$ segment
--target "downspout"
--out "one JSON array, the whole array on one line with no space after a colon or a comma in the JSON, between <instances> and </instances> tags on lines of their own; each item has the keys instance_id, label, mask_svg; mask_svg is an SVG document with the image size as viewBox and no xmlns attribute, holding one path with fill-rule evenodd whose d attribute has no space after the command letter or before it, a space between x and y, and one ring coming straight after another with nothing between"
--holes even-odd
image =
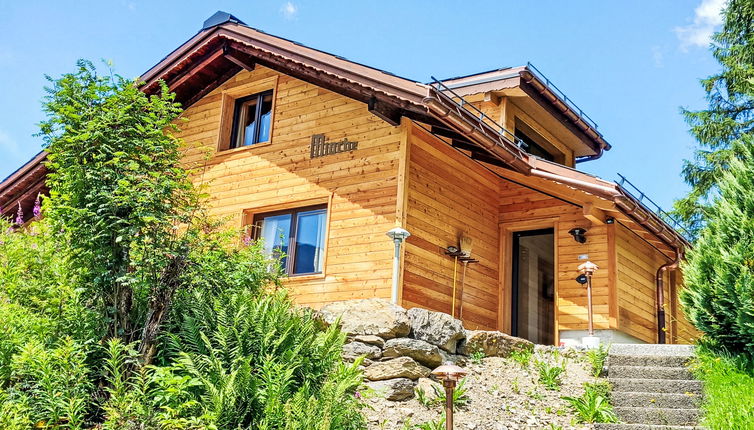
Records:
<instances>
[{"instance_id":1,"label":"downspout","mask_svg":"<svg viewBox=\"0 0 754 430\"><path fill-rule=\"evenodd\" d=\"M663 276L666 271L677 269L683 256L683 248L679 247L675 247L675 258L672 262L666 263L659 267L656 273L656 298L658 330L658 344L666 344L666 323L664 303L664 283Z\"/></svg>"}]
</instances>

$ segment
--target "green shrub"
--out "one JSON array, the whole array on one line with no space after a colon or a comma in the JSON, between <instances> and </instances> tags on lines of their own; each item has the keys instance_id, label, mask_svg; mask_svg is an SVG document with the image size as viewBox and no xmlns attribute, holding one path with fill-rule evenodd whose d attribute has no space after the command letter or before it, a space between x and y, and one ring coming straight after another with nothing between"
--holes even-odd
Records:
<instances>
[{"instance_id":1,"label":"green shrub","mask_svg":"<svg viewBox=\"0 0 754 430\"><path fill-rule=\"evenodd\" d=\"M575 413L579 422L586 423L612 423L619 422L605 393L606 388L606 384L584 384L585 391L580 397L563 397Z\"/></svg>"},{"instance_id":2,"label":"green shrub","mask_svg":"<svg viewBox=\"0 0 754 430\"><path fill-rule=\"evenodd\" d=\"M680 295L688 319L715 344L716 349L754 356L754 259L754 192L754 142L750 135L733 146L742 157L730 161L728 169L719 180L719 194L710 208L705 211L708 218L694 247L690 249L683 267L685 286Z\"/></svg>"},{"instance_id":3,"label":"green shrub","mask_svg":"<svg viewBox=\"0 0 754 430\"><path fill-rule=\"evenodd\" d=\"M712 430L735 429L754 429L754 410L751 406L754 402L754 369L748 357L715 352L703 344L697 347L697 356L693 368L695 375L703 381L704 393L704 401L702 405L703 415L702 425Z\"/></svg>"},{"instance_id":4,"label":"green shrub","mask_svg":"<svg viewBox=\"0 0 754 430\"><path fill-rule=\"evenodd\" d=\"M262 429L358 429L366 426L359 410L361 403L355 392L361 381L360 360L349 366L342 363L341 352L345 337L334 325L325 331L319 331L311 311L294 309L284 292L262 296L249 290L223 292L213 295L199 291L195 292L178 334L173 337L172 348L177 356L178 366L199 383L199 400L218 428L252 427Z\"/></svg>"}]
</instances>

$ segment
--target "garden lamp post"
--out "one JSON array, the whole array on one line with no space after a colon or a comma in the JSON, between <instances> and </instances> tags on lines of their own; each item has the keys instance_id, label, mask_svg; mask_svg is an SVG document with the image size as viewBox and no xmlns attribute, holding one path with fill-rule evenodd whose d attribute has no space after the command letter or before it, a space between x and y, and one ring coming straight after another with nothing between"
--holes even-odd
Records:
<instances>
[{"instance_id":1,"label":"garden lamp post","mask_svg":"<svg viewBox=\"0 0 754 430\"><path fill-rule=\"evenodd\" d=\"M398 298L400 271L400 249L403 241L410 236L410 233L406 230L400 227L395 227L385 234L393 240L395 248L394 253L391 298L391 302L394 304L398 304Z\"/></svg>"},{"instance_id":2,"label":"garden lamp post","mask_svg":"<svg viewBox=\"0 0 754 430\"><path fill-rule=\"evenodd\" d=\"M583 343L588 346L595 347L599 344L599 339L594 336L593 314L592 297L592 278L594 274L599 267L595 264L589 261L588 261L578 266L579 273L586 278L588 317L588 337L584 339ZM593 344L596 342L597 345Z\"/></svg>"},{"instance_id":3,"label":"garden lamp post","mask_svg":"<svg viewBox=\"0 0 754 430\"><path fill-rule=\"evenodd\" d=\"M446 401L445 407L446 415L446 430L453 430L453 395L457 382L464 377L467 373L464 369L450 362L446 362L432 371L432 375L433 375L443 382L443 385L445 389Z\"/></svg>"}]
</instances>

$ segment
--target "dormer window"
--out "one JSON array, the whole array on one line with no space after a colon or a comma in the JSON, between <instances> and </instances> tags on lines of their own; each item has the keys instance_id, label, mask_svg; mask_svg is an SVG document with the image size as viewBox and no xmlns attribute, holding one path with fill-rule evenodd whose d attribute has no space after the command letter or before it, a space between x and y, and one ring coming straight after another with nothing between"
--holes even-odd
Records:
<instances>
[{"instance_id":1,"label":"dormer window","mask_svg":"<svg viewBox=\"0 0 754 430\"><path fill-rule=\"evenodd\" d=\"M524 149L528 153L544 159L550 161L554 161L553 155L546 150L533 139L519 129L517 128L515 131L515 137L519 138L526 145Z\"/></svg>"},{"instance_id":2,"label":"dormer window","mask_svg":"<svg viewBox=\"0 0 754 430\"><path fill-rule=\"evenodd\" d=\"M273 91L267 91L242 98L235 99L235 104L233 120L233 125L230 143L230 148L238 148L255 144L269 141L270 137L273 95Z\"/></svg>"}]
</instances>

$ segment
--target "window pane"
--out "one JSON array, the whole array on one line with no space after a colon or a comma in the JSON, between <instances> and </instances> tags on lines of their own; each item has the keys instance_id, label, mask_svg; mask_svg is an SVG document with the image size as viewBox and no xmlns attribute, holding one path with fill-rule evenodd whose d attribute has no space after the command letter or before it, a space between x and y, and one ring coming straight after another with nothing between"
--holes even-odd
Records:
<instances>
[{"instance_id":1,"label":"window pane","mask_svg":"<svg viewBox=\"0 0 754 430\"><path fill-rule=\"evenodd\" d=\"M259 238L263 240L265 253L274 258L280 258L281 254L286 256L281 259L281 266L286 268L290 230L291 224L291 214L282 214L284 215L268 216L261 220L261 227L259 231Z\"/></svg>"},{"instance_id":2,"label":"window pane","mask_svg":"<svg viewBox=\"0 0 754 430\"><path fill-rule=\"evenodd\" d=\"M293 273L297 274L322 272L322 261L324 246L325 224L326 212L323 210L315 210L317 211L303 212L298 215L297 222L297 232L294 268Z\"/></svg>"},{"instance_id":3,"label":"window pane","mask_svg":"<svg viewBox=\"0 0 754 430\"><path fill-rule=\"evenodd\" d=\"M242 114L243 137L242 146L248 146L254 144L254 134L256 123L255 119L256 111L256 99L248 102L244 103Z\"/></svg>"},{"instance_id":4,"label":"window pane","mask_svg":"<svg viewBox=\"0 0 754 430\"><path fill-rule=\"evenodd\" d=\"M259 135L257 140L255 143L263 142L267 142L269 140L271 116L272 110L272 95L266 95L263 99L261 109L259 123Z\"/></svg>"}]
</instances>

